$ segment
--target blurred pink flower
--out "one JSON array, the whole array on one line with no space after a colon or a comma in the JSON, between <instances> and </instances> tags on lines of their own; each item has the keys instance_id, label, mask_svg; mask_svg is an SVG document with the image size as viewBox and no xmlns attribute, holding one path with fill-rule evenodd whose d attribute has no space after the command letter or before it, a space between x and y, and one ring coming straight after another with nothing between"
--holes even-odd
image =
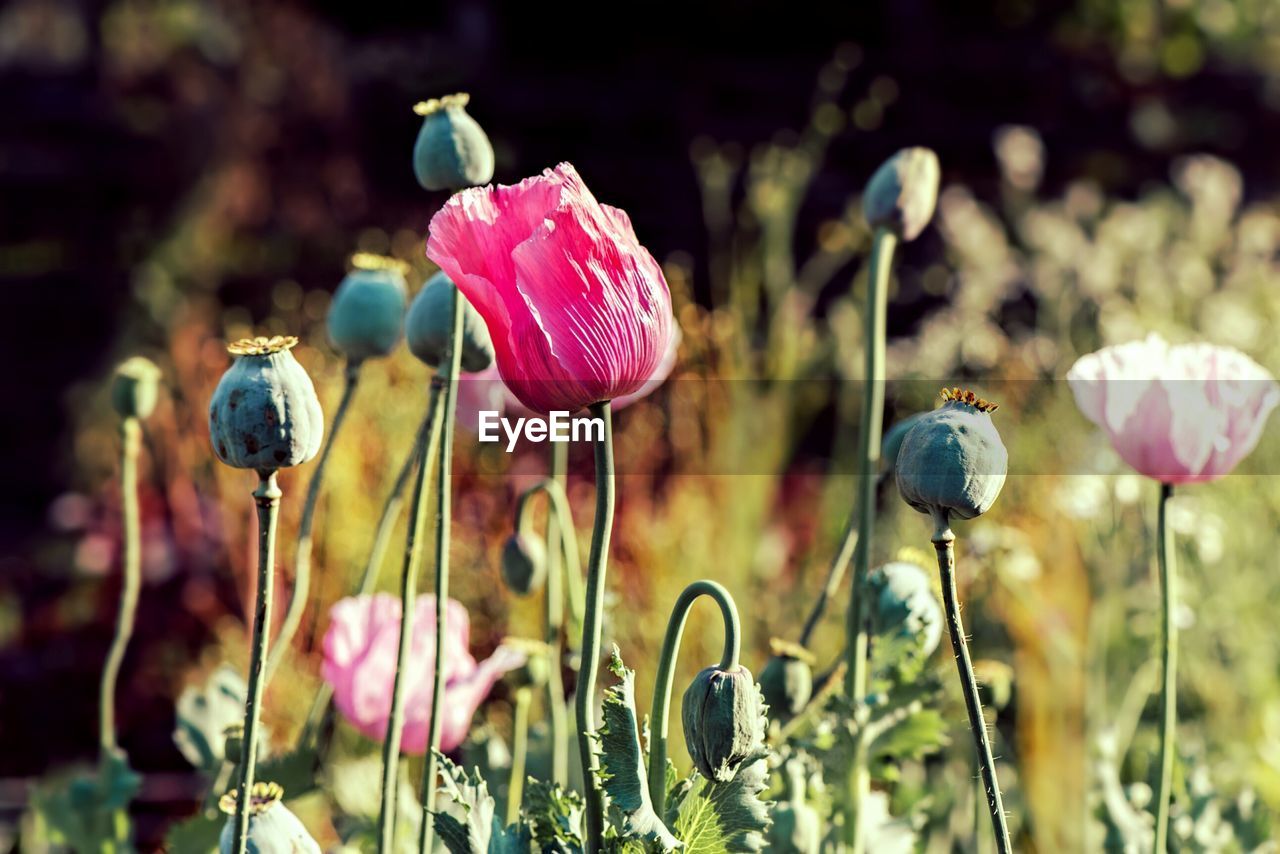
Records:
<instances>
[{"instance_id":1,"label":"blurred pink flower","mask_svg":"<svg viewBox=\"0 0 1280 854\"><path fill-rule=\"evenodd\" d=\"M1067 375L1078 406L1086 417L1106 431L1119 456L1140 473L1170 485L1210 481L1228 474L1257 445L1269 413L1280 403L1280 388L1266 370L1236 349L1206 344L1171 346L1155 333L1144 340L1108 347L1079 359Z\"/></svg>"},{"instance_id":2,"label":"blurred pink flower","mask_svg":"<svg viewBox=\"0 0 1280 854\"><path fill-rule=\"evenodd\" d=\"M514 185L468 189L452 197L431 221L427 253L457 285L487 323L503 381L524 405L541 414L554 410L577 411L592 403L623 397L637 391L653 376L667 349L674 325L669 291L660 267L638 240L625 212L598 203L570 164L565 163Z\"/></svg>"},{"instance_id":3,"label":"blurred pink flower","mask_svg":"<svg viewBox=\"0 0 1280 854\"><path fill-rule=\"evenodd\" d=\"M383 742L389 720L401 617L401 601L387 593L345 598L333 606L323 644L324 660L321 674L333 689L335 705L346 720L365 736ZM469 652L469 616L465 607L450 598L446 615L450 655L446 663L445 716L442 725L441 750L450 751L462 743L476 710L502 674L524 663L524 654L507 647L499 647L490 658L478 664ZM423 754L427 742L435 661L435 598L429 595L418 598L405 679L405 721L402 733L402 751L415 755Z\"/></svg>"}]
</instances>

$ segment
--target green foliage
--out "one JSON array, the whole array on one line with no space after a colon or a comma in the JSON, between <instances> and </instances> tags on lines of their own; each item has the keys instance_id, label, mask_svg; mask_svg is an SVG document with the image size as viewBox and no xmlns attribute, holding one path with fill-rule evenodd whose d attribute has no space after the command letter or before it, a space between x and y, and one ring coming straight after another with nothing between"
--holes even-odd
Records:
<instances>
[{"instance_id":1,"label":"green foliage","mask_svg":"<svg viewBox=\"0 0 1280 854\"><path fill-rule=\"evenodd\" d=\"M135 850L131 840L131 829L127 807L141 787L141 777L130 768L126 756L120 751L104 757L95 774L79 774L67 779L50 781L33 792L31 808L34 812L35 824L47 842L67 846L75 851L94 852L98 854L126 854Z\"/></svg>"},{"instance_id":2,"label":"green foliage","mask_svg":"<svg viewBox=\"0 0 1280 854\"><path fill-rule=\"evenodd\" d=\"M446 798L443 808L432 815L436 830L450 854L501 854L528 850L529 836L523 828L504 829L496 814L496 803L488 791L487 784L477 771L469 775L442 754L438 754L443 778L442 793Z\"/></svg>"},{"instance_id":3,"label":"green foliage","mask_svg":"<svg viewBox=\"0 0 1280 854\"><path fill-rule=\"evenodd\" d=\"M726 782L717 782L698 777L687 786L679 786L670 796L671 801L679 798L675 830L686 851L698 854L725 854L736 852L764 850L766 836L771 820L769 814L771 803L761 797L768 785L768 768L767 755L762 753L743 762L734 777Z\"/></svg>"}]
</instances>

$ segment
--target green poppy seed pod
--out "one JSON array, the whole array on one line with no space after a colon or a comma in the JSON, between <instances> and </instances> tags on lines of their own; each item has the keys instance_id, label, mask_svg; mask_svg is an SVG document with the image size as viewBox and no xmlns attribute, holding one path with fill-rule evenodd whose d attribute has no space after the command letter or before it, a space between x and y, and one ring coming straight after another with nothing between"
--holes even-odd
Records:
<instances>
[{"instance_id":1,"label":"green poppy seed pod","mask_svg":"<svg viewBox=\"0 0 1280 854\"><path fill-rule=\"evenodd\" d=\"M438 272L427 280L411 304L406 322L406 337L411 352L420 360L430 366L439 366L445 357L451 331L453 294L459 293L451 280L442 272ZM462 329L463 349L461 359L461 371L469 373L477 373L489 367L494 361L494 350L485 322L468 301L464 308Z\"/></svg>"},{"instance_id":2,"label":"green poppy seed pod","mask_svg":"<svg viewBox=\"0 0 1280 854\"><path fill-rule=\"evenodd\" d=\"M1000 493L1007 475L1008 453L989 415L997 406L960 389L943 390L944 405L921 418L904 437L897 459L897 481L904 500L920 512L969 519L986 512Z\"/></svg>"},{"instance_id":3,"label":"green poppy seed pod","mask_svg":"<svg viewBox=\"0 0 1280 854\"><path fill-rule=\"evenodd\" d=\"M494 151L487 134L465 110L470 95L461 93L419 103L413 108L416 114L423 117L423 123L415 143L413 155L414 173L420 185L426 190L455 190L487 183L492 179L494 170Z\"/></svg>"},{"instance_id":4,"label":"green poppy seed pod","mask_svg":"<svg viewBox=\"0 0 1280 854\"><path fill-rule=\"evenodd\" d=\"M872 609L872 617L876 635L880 637L905 640L918 639L922 653L926 658L936 650L942 636L943 622L941 607L933 592L931 579L928 572L914 563L896 561L879 567L869 575L867 581Z\"/></svg>"},{"instance_id":5,"label":"green poppy seed pod","mask_svg":"<svg viewBox=\"0 0 1280 854\"><path fill-rule=\"evenodd\" d=\"M899 452L904 438L909 431L926 413L916 413L893 424L885 434L882 440L881 451L881 472L887 475L894 472Z\"/></svg>"},{"instance_id":6,"label":"green poppy seed pod","mask_svg":"<svg viewBox=\"0 0 1280 854\"><path fill-rule=\"evenodd\" d=\"M158 387L161 371L154 363L144 357L134 356L124 361L116 368L111 387L111 397L113 406L121 417L144 419L150 415L155 407L158 395Z\"/></svg>"},{"instance_id":7,"label":"green poppy seed pod","mask_svg":"<svg viewBox=\"0 0 1280 854\"><path fill-rule=\"evenodd\" d=\"M249 804L249 823L246 850L251 854L321 854L321 849L302 823L282 802L283 790L278 784L259 782L253 785ZM221 834L219 846L220 854L229 854L233 851L235 816L238 792L234 790L221 797L219 807L228 817Z\"/></svg>"},{"instance_id":8,"label":"green poppy seed pod","mask_svg":"<svg viewBox=\"0 0 1280 854\"><path fill-rule=\"evenodd\" d=\"M937 200L940 178L940 165L936 154L928 148L913 147L900 150L877 169L868 183L863 196L863 209L866 220L873 229L882 227L890 230L904 240L912 240L922 232L932 218Z\"/></svg>"},{"instance_id":9,"label":"green poppy seed pod","mask_svg":"<svg viewBox=\"0 0 1280 854\"><path fill-rule=\"evenodd\" d=\"M723 670L716 666L705 668L697 675L684 694L682 701L682 720L686 746L696 768L707 780L723 782L733 779L738 767L760 749L764 742L766 724L763 698L748 669L740 664L735 670Z\"/></svg>"},{"instance_id":10,"label":"green poppy seed pod","mask_svg":"<svg viewBox=\"0 0 1280 854\"><path fill-rule=\"evenodd\" d=\"M813 687L812 656L804 647L774 638L771 642L773 654L761 671L759 682L762 696L773 719L785 721L799 713L811 699Z\"/></svg>"},{"instance_id":11,"label":"green poppy seed pod","mask_svg":"<svg viewBox=\"0 0 1280 854\"><path fill-rule=\"evenodd\" d=\"M343 279L335 293L327 315L327 329L329 338L334 347L354 363L390 354L401 339L407 304L407 285L402 271L392 259L376 259L372 256L361 254L352 259L357 267Z\"/></svg>"},{"instance_id":12,"label":"green poppy seed pod","mask_svg":"<svg viewBox=\"0 0 1280 854\"><path fill-rule=\"evenodd\" d=\"M546 577L546 551L544 543L537 537L517 532L508 538L503 548L501 559L501 571L504 582L511 591L520 596L525 596L541 589Z\"/></svg>"},{"instance_id":13,"label":"green poppy seed pod","mask_svg":"<svg viewBox=\"0 0 1280 854\"><path fill-rule=\"evenodd\" d=\"M806 802L806 790L803 763L796 759L791 759L784 765L787 779L786 799L776 804L771 813L773 821L769 830L769 850L783 854L817 854L821 850L822 834L822 821L816 810Z\"/></svg>"},{"instance_id":14,"label":"green poppy seed pod","mask_svg":"<svg viewBox=\"0 0 1280 854\"><path fill-rule=\"evenodd\" d=\"M236 359L220 380L211 400L209 414L210 438L217 457L230 466L266 472L297 465L312 459L320 449L324 431L323 414L311 379L289 350L298 342L293 336L241 340L228 346L228 350Z\"/></svg>"}]
</instances>

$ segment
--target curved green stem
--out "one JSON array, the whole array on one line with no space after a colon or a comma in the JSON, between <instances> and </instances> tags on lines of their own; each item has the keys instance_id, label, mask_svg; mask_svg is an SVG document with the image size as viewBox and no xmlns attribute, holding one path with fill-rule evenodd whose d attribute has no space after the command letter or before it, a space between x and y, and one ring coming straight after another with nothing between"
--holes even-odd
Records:
<instances>
[{"instance_id":1,"label":"curved green stem","mask_svg":"<svg viewBox=\"0 0 1280 854\"><path fill-rule=\"evenodd\" d=\"M548 496L549 506L547 525L547 578L544 599L544 639L550 648L549 675L546 686L552 745L552 781L565 786L568 781L568 757L567 708L561 671L564 622L564 598L562 582L566 566L569 574L582 576L576 538L567 496L561 483L553 477L542 481L524 492L518 500L516 512L516 529L521 532L527 523L526 509L529 501L536 493L543 492ZM558 446L566 443L551 443Z\"/></svg>"},{"instance_id":2,"label":"curved green stem","mask_svg":"<svg viewBox=\"0 0 1280 854\"><path fill-rule=\"evenodd\" d=\"M1172 485L1161 484L1158 511L1158 561L1161 585L1162 613L1162 676L1159 780L1156 793L1156 818L1154 851L1161 854L1167 850L1168 822L1174 762L1177 709L1176 710L1177 628L1174 612L1177 599L1177 571L1172 529L1167 520L1168 507L1173 491Z\"/></svg>"},{"instance_id":3,"label":"curved green stem","mask_svg":"<svg viewBox=\"0 0 1280 854\"><path fill-rule=\"evenodd\" d=\"M1012 854L1013 850L1006 822L994 760L983 714L977 680L974 673L961 619L954 570L954 535L950 529L946 513L935 514L936 529L932 539L937 556L949 633L956 658L960 681L975 746L997 849L1000 854Z\"/></svg>"},{"instance_id":4,"label":"curved green stem","mask_svg":"<svg viewBox=\"0 0 1280 854\"><path fill-rule=\"evenodd\" d=\"M439 423L434 418L438 390L432 385L427 411L418 430L410 451L398 473L383 508L358 590L356 595L367 595L374 590L397 521L404 503L405 490L417 467L423 441L427 442L426 459L433 460L439 439ZM320 732L322 720L333 694L333 688L326 682L319 687L296 743L299 749L314 746Z\"/></svg>"},{"instance_id":5,"label":"curved green stem","mask_svg":"<svg viewBox=\"0 0 1280 854\"><path fill-rule=\"evenodd\" d=\"M114 710L116 685L126 649L134 629L141 582L140 555L140 530L137 488L137 463L141 439L141 429L137 417L126 417L121 424L121 469L120 478L123 546L122 565L123 579L115 632L102 672L100 692L99 738L100 752L105 756L115 751L117 746Z\"/></svg>"},{"instance_id":6,"label":"curved green stem","mask_svg":"<svg viewBox=\"0 0 1280 854\"><path fill-rule=\"evenodd\" d=\"M865 353L864 394L859 438L860 466L858 509L860 531L847 615L847 653L846 694L857 709L866 696L868 638L862 589L869 570L875 513L875 496L881 440L885 391L885 347L888 285L897 237L886 228L877 228L871 253L865 320ZM845 795L845 842L854 854L861 854L865 849L862 808L870 783L864 739L860 736L849 770Z\"/></svg>"},{"instance_id":7,"label":"curved green stem","mask_svg":"<svg viewBox=\"0 0 1280 854\"><path fill-rule=\"evenodd\" d=\"M516 690L513 717L513 742L506 815L506 825L509 826L518 822L523 798L523 788L525 775L528 741L529 708L532 694L528 687L522 687Z\"/></svg>"},{"instance_id":8,"label":"curved green stem","mask_svg":"<svg viewBox=\"0 0 1280 854\"><path fill-rule=\"evenodd\" d=\"M566 629L566 641L572 653L578 649L575 645L580 637L584 620L585 604L584 580L578 554L578 541L571 508L566 498L562 514L554 523L559 530L566 560L565 592L569 609L569 623ZM568 443L552 442L550 446L550 477L567 496ZM552 531L553 522L549 518L547 538L548 546L553 542Z\"/></svg>"},{"instance_id":9,"label":"curved green stem","mask_svg":"<svg viewBox=\"0 0 1280 854\"><path fill-rule=\"evenodd\" d=\"M264 674L273 596L276 533L281 495L275 471L260 472L259 487L253 492L259 521L259 558L256 608L254 618L240 772L232 849L233 854L246 854L249 813L247 807L254 780L259 744L259 718L265 683Z\"/></svg>"},{"instance_id":10,"label":"curved green stem","mask_svg":"<svg viewBox=\"0 0 1280 854\"><path fill-rule=\"evenodd\" d=\"M401 585L402 616L400 628L396 670L393 682L391 710L383 746L383 770L381 807L379 817L379 852L394 851L395 811L398 781L399 751L402 732L404 695L402 668L408 655L422 550L422 535L426 520L429 462L426 436L420 435L417 448L418 471L405 547ZM439 395L432 393L430 400L428 436L438 432L443 414Z\"/></svg>"},{"instance_id":11,"label":"curved green stem","mask_svg":"<svg viewBox=\"0 0 1280 854\"><path fill-rule=\"evenodd\" d=\"M267 661L264 678L268 684L284 657L289 651L307 605L309 595L311 560L313 542L312 533L315 512L329 458L350 406L359 380L360 362L348 363L345 373L345 386L325 443L312 474L300 519L295 555L295 570L293 592L278 634Z\"/></svg>"},{"instance_id":12,"label":"curved green stem","mask_svg":"<svg viewBox=\"0 0 1280 854\"><path fill-rule=\"evenodd\" d=\"M455 290L453 296L453 311L449 351L436 377L444 382L444 420L437 464L435 584L436 625L435 642L435 662L430 710L429 740L425 759L421 790L422 810L418 851L427 854L434 850L434 814L437 789L437 770L443 718L439 711L445 704L445 662L449 659L447 615L449 588L452 485L452 457L456 416L456 393L462 353L461 333L465 303L461 292Z\"/></svg>"},{"instance_id":13,"label":"curved green stem","mask_svg":"<svg viewBox=\"0 0 1280 854\"><path fill-rule=\"evenodd\" d=\"M727 589L715 581L699 580L688 585L677 599L667 624L658 667L650 719L650 751L648 777L650 796L656 816L662 817L665 811L667 748L669 729L669 709L679 649L688 614L694 602L701 596L711 597L720 608L724 625L724 643L719 670L737 670L739 665L741 634L739 618L733 598Z\"/></svg>"},{"instance_id":14,"label":"curved green stem","mask_svg":"<svg viewBox=\"0 0 1280 854\"><path fill-rule=\"evenodd\" d=\"M594 700L601 646L607 560L615 507L616 490L612 438L611 409L609 401L590 405L590 415L603 425L602 434L594 444L596 495L596 506L587 573L580 676L575 698L575 708L578 727L578 743L584 778L589 854L602 851L605 824L603 798L592 736L594 728Z\"/></svg>"}]
</instances>

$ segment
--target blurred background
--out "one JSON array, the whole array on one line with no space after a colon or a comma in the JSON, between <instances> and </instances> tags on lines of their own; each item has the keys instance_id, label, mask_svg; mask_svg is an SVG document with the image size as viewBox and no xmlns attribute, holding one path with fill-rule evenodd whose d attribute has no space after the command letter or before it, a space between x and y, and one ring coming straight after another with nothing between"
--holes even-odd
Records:
<instances>
[{"instance_id":1,"label":"blurred background","mask_svg":"<svg viewBox=\"0 0 1280 854\"><path fill-rule=\"evenodd\" d=\"M147 428L142 479L144 586L138 631L121 675L120 741L148 782L135 816L143 851L197 806L201 782L172 743L174 697L224 661L243 668L253 525L249 480L212 460L205 422L208 398L227 361L222 342L255 331L294 334L328 411L339 396L342 365L323 337L326 303L355 250L394 255L415 264L415 286L431 270L421 253L427 222L445 196L422 192L409 169L418 100L461 89L496 146L498 181L509 183L568 159L602 200L624 209L668 274L685 340L671 387L619 416L620 506L611 588L629 604L609 624L648 697L661 622L682 585L703 575L722 579L743 602L753 669L763 663L771 636L795 638L852 503L866 232L857 196L873 168L902 145L927 144L942 158L944 190L933 229L902 250L890 314L890 420L930 406L938 385L966 381L1007 396L998 420L1017 471L995 512L961 532L961 576L976 656L1014 667L1014 699L998 720L1011 805L1038 851L1082 850L1102 783L1146 781L1155 744L1152 651L1157 625L1150 543L1155 487L1125 473L1056 382L1080 353L1152 332L1231 344L1280 371L1280 207L1280 7L1252 0L1010 0L778 6L761 2L652 3L626 11L476 2L376 8L370 4L11 0L0 8L0 315L8 320L3 397L9 401L0 537L0 851L36 777L94 755L97 678L118 599L117 438L104 384L117 360L141 352L164 367L166 395ZM1242 828L1280 801L1280 653L1270 604L1280 592L1274 546L1280 502L1280 447L1271 431L1244 475L1177 498L1187 578L1182 709L1188 767L1202 774L1213 821ZM427 371L405 352L370 367L329 473L329 502L342 498L341 525L318 516L316 605L266 707L273 733L294 730L318 681L317 648L328 604L348 592L367 552L371 526L421 415ZM546 466L535 448L510 458L460 439L455 594L471 608L476 649L535 630L538 605L498 593L496 558L517 489ZM891 495L876 559L928 542L925 523ZM286 475L280 562L286 582L307 468ZM682 663L689 674L714 655L720 632L696 614ZM591 510L590 460L575 453L570 489L585 544ZM950 698L956 747L933 763L963 782L969 760L958 693ZM839 654L844 592L815 641L821 661ZM972 795L959 782L937 794L938 834L949 833L948 802ZM509 710L501 687L484 715L499 731ZM1101 761L1099 743L1134 747Z\"/></svg>"}]
</instances>

